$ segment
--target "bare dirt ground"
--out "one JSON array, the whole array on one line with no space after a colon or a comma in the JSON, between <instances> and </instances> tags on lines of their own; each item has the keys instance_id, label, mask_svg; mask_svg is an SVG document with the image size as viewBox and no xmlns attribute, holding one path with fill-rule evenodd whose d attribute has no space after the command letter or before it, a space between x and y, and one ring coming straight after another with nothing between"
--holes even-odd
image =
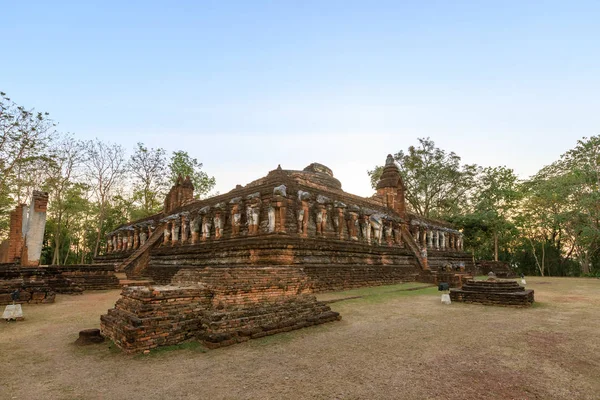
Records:
<instances>
[{"instance_id":1,"label":"bare dirt ground","mask_svg":"<svg viewBox=\"0 0 600 400\"><path fill-rule=\"evenodd\" d=\"M360 295L365 297L331 303L332 308L343 315L342 321L265 338L225 348L208 351L195 342L154 352L149 355L127 356L104 344L82 347L73 345L80 329L99 327L99 316L114 304L120 291L89 292L81 296L57 296L56 304L23 306L26 321L7 323L0 321L0 399L296 399L599 399L600 393L600 279L527 278L528 287L535 289L536 305L528 310L460 304L443 305L435 288L412 291L400 290L420 284L398 285L319 295L323 300Z\"/></svg>"}]
</instances>

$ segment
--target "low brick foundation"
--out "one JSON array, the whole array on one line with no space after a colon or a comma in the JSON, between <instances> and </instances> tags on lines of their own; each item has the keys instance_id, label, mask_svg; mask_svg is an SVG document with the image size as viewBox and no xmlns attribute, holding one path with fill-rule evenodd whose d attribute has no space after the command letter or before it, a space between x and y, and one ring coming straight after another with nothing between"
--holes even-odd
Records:
<instances>
[{"instance_id":1,"label":"low brick foundation","mask_svg":"<svg viewBox=\"0 0 600 400\"><path fill-rule=\"evenodd\" d=\"M101 316L101 332L127 353L135 353L166 345L173 345L192 338L201 339L208 348L225 346L261 337L340 319L339 315L322 302L318 302L312 293L312 282L299 268L225 268L187 269L181 270L173 279L173 285L149 287L127 287L123 289L122 296L108 314Z\"/></svg>"},{"instance_id":2,"label":"low brick foundation","mask_svg":"<svg viewBox=\"0 0 600 400\"><path fill-rule=\"evenodd\" d=\"M114 264L84 264L80 265L72 265L50 266L49 268L57 268L63 276L71 280L76 284L86 290L101 290L116 289L120 288L119 280L115 274L114 268Z\"/></svg>"},{"instance_id":3,"label":"low brick foundation","mask_svg":"<svg viewBox=\"0 0 600 400\"><path fill-rule=\"evenodd\" d=\"M27 269L26 273L19 273L19 268L3 268L0 272L0 305L12 304L11 293L18 289L20 292L20 298L16 303L22 304L25 303L31 304L42 303L52 303L55 299L55 291L48 285L44 271L37 271L33 268Z\"/></svg>"},{"instance_id":4,"label":"low brick foundation","mask_svg":"<svg viewBox=\"0 0 600 400\"><path fill-rule=\"evenodd\" d=\"M498 280L476 281L470 280L463 284L462 289L450 289L450 296L452 301L490 305L520 307L527 307L532 305L534 301L534 291L530 289L526 289L520 286L517 282L509 280Z\"/></svg>"}]
</instances>

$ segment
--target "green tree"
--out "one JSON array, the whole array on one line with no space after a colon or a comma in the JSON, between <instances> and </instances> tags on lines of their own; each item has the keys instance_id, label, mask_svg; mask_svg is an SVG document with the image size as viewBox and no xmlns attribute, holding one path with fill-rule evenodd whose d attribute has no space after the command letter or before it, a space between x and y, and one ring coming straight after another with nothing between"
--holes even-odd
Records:
<instances>
[{"instance_id":1,"label":"green tree","mask_svg":"<svg viewBox=\"0 0 600 400\"><path fill-rule=\"evenodd\" d=\"M48 160L46 150L54 135L54 123L49 119L48 114L26 109L16 104L2 92L0 92L0 237L6 233L8 218L8 212L15 202L19 203L25 200L30 193L33 185L37 182L37 178L41 167L40 160ZM36 182L31 182L34 177Z\"/></svg>"},{"instance_id":2,"label":"green tree","mask_svg":"<svg viewBox=\"0 0 600 400\"><path fill-rule=\"evenodd\" d=\"M96 239L93 252L94 257L98 254L101 243L104 240L105 222L111 198L124 177L125 167L124 150L120 145L101 142L97 139L86 142L84 160L86 178L91 186L94 199L97 204L96 224Z\"/></svg>"},{"instance_id":3,"label":"green tree","mask_svg":"<svg viewBox=\"0 0 600 400\"><path fill-rule=\"evenodd\" d=\"M426 217L443 218L459 214L466 205L469 193L474 186L478 169L476 165L461 164L461 158L453 152L448 153L444 150L437 148L431 138L418 138L419 146L409 146L407 153L401 151L395 154L394 158L399 164L406 189L405 197L410 209L419 215ZM376 166L374 170L368 171L374 189L382 173L383 166Z\"/></svg>"},{"instance_id":4,"label":"green tree","mask_svg":"<svg viewBox=\"0 0 600 400\"><path fill-rule=\"evenodd\" d=\"M474 210L472 214L475 219L479 219L487 228L487 232L491 235L493 246L493 256L495 261L498 261L499 245L499 240L502 239L505 244L511 240L514 233L514 225L511 221L511 217L514 213L516 207L521 196L518 178L512 169L503 166L501 167L485 167L477 180L477 184L473 194Z\"/></svg>"},{"instance_id":5,"label":"green tree","mask_svg":"<svg viewBox=\"0 0 600 400\"><path fill-rule=\"evenodd\" d=\"M190 157L186 151L175 151L170 160L169 167L171 183L174 184L177 180L178 176L184 177L189 176L194 186L195 193L197 197L201 197L209 193L215 185L216 182L214 177L210 177L205 172L201 170L203 164L198 162L197 159Z\"/></svg>"},{"instance_id":6,"label":"green tree","mask_svg":"<svg viewBox=\"0 0 600 400\"><path fill-rule=\"evenodd\" d=\"M162 207L164 198L168 189L169 181L167 174L167 163L165 150L161 148L148 148L139 142L136 149L129 162L128 168L133 178L133 199L135 204L139 206L141 212L136 215L140 218L157 213Z\"/></svg>"}]
</instances>

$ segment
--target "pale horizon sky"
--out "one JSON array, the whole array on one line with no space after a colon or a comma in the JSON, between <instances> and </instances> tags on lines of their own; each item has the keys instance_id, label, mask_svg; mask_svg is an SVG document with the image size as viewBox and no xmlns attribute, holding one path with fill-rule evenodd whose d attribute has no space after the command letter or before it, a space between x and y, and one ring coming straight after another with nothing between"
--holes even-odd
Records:
<instances>
[{"instance_id":1,"label":"pale horizon sky","mask_svg":"<svg viewBox=\"0 0 600 400\"><path fill-rule=\"evenodd\" d=\"M574 146L579 138L600 134L600 2L594 1L419 1L274 1L122 2L34 2L5 2L0 8L3 61L0 65L0 89L20 105L50 113L62 132L71 132L79 139L99 138L121 144L131 152L137 142L171 151L184 150L204 164L204 170L218 180L216 190L222 193L263 176L279 164L285 169L301 169L315 161L329 166L348 192L364 196L373 194L366 171L384 162L387 155L417 144L418 137L431 137L441 149L457 152L464 162L488 166L507 165L525 179Z\"/></svg>"}]
</instances>

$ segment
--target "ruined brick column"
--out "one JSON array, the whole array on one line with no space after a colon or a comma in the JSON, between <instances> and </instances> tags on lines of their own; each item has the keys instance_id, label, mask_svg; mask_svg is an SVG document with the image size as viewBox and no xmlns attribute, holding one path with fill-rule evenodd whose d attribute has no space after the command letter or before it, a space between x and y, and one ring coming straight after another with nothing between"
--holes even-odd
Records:
<instances>
[{"instance_id":1,"label":"ruined brick column","mask_svg":"<svg viewBox=\"0 0 600 400\"><path fill-rule=\"evenodd\" d=\"M427 248L427 228L422 228L421 239L421 245L423 249Z\"/></svg>"},{"instance_id":2,"label":"ruined brick column","mask_svg":"<svg viewBox=\"0 0 600 400\"><path fill-rule=\"evenodd\" d=\"M27 230L23 231L27 253L27 259L22 259L21 261L22 265L39 265L43 243L43 239L45 230L47 205L48 201L48 194L40 191L33 191L32 199L27 220ZM25 223L25 217L23 220L23 226Z\"/></svg>"}]
</instances>

